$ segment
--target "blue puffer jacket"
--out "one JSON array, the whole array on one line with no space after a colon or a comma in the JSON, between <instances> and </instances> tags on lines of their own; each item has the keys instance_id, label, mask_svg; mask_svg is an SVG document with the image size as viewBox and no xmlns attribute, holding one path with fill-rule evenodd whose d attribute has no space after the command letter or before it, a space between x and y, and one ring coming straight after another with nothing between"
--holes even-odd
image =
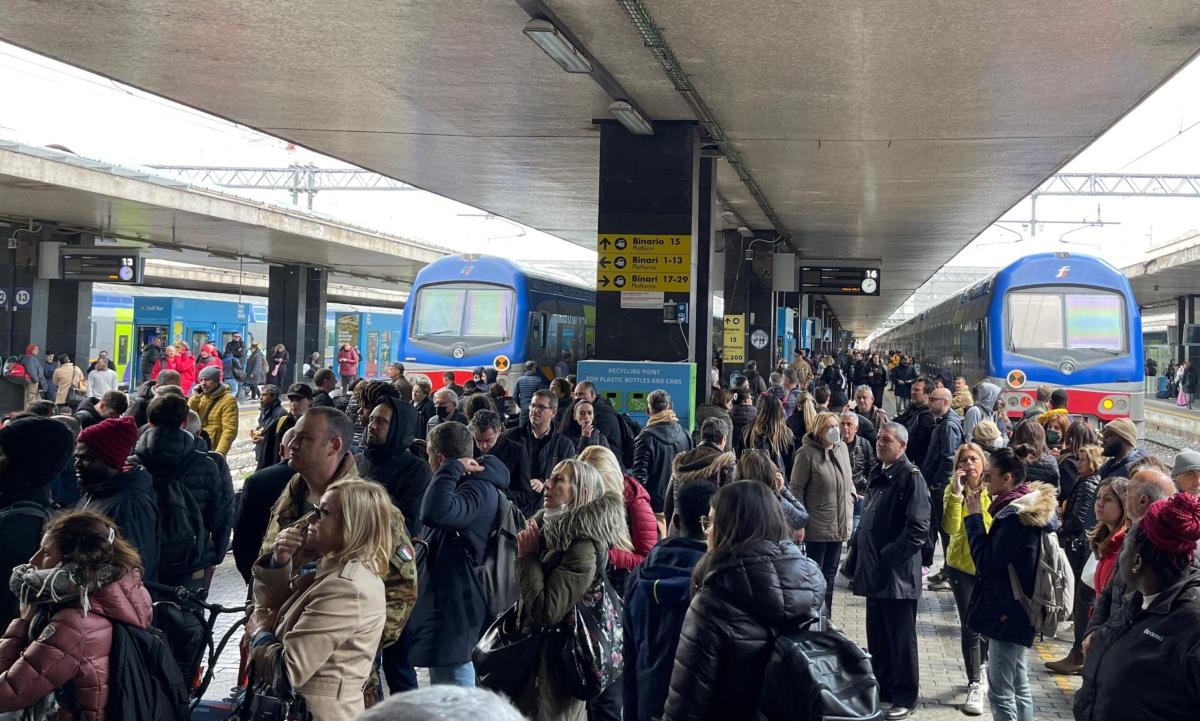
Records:
<instances>
[{"instance_id":1,"label":"blue puffer jacket","mask_svg":"<svg viewBox=\"0 0 1200 721\"><path fill-rule=\"evenodd\" d=\"M1056 492L1054 487L1043 483L1028 484L1029 492L994 512L990 532L985 531L982 514L968 515L964 520L972 557L977 571L977 581L969 603L967 619L971 629L991 639L1032 647L1036 634L1023 607L1014 597L1008 571L1009 565L1015 566L1024 594L1032 595L1042 532L1055 532L1058 525L1056 514Z\"/></svg>"},{"instance_id":2,"label":"blue puffer jacket","mask_svg":"<svg viewBox=\"0 0 1200 721\"><path fill-rule=\"evenodd\" d=\"M625 601L624 648L625 669L623 676L625 718L634 721L646 721L661 717L666 700L677 647L690 599L691 572L706 551L705 541L684 538L668 538L657 544L628 582Z\"/></svg>"}]
</instances>

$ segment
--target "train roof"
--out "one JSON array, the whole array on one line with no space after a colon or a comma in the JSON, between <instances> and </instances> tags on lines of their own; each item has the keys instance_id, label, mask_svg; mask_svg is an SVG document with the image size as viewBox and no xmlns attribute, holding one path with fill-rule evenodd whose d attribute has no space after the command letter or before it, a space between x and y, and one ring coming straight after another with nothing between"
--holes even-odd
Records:
<instances>
[{"instance_id":1,"label":"train roof","mask_svg":"<svg viewBox=\"0 0 1200 721\"><path fill-rule=\"evenodd\" d=\"M543 268L533 268L520 266L515 262L503 257L480 254L461 254L442 257L430 263L419 271L414 285L425 283L447 282L457 280L481 280L507 284L514 286L519 285L519 280L531 278L563 285L576 289L594 291L594 285L585 283L573 275L551 271ZM464 273L464 268L467 264L471 266L469 273Z\"/></svg>"}]
</instances>

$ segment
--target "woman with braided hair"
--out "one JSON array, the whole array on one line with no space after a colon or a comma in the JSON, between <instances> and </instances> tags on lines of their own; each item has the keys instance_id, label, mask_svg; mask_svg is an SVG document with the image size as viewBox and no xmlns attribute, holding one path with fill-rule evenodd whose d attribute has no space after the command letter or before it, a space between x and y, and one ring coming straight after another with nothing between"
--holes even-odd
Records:
<instances>
[{"instance_id":1,"label":"woman with braided hair","mask_svg":"<svg viewBox=\"0 0 1200 721\"><path fill-rule=\"evenodd\" d=\"M1074 711L1077 721L1096 721L1143 718L1170 721L1196 718L1195 700L1200 697L1200 572L1195 563L1196 545L1200 538L1200 499L1185 493L1152 503L1144 517L1129 529L1118 564L1123 578L1135 592L1128 605L1124 624L1097 634L1088 650L1083 671L1083 686L1075 698Z\"/></svg>"}]
</instances>

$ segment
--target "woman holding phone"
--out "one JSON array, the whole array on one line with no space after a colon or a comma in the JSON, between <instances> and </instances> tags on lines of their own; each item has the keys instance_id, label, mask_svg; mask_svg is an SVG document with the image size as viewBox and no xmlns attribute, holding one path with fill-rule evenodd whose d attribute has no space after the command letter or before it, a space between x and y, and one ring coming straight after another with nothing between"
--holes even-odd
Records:
<instances>
[{"instance_id":1,"label":"woman holding phone","mask_svg":"<svg viewBox=\"0 0 1200 721\"><path fill-rule=\"evenodd\" d=\"M957 448L955 468L945 490L942 528L949 536L946 557L949 578L960 621L961 646L968 677L967 697L961 711L968 715L980 715L983 711L985 691L982 682L981 668L987 657L987 640L967 626L967 608L976 583L976 572L963 520L966 514L964 492L979 493L982 508L987 509L992 500L983 484L983 472L986 466L986 455L981 447L969 442ZM982 513L985 530L990 529L992 516L984 509Z\"/></svg>"}]
</instances>

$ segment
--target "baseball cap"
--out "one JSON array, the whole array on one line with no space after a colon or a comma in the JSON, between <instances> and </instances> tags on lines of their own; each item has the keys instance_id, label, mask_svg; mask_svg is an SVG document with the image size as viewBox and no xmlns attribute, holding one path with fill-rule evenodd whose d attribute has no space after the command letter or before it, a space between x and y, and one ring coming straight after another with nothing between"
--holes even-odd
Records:
<instances>
[{"instance_id":1,"label":"baseball cap","mask_svg":"<svg viewBox=\"0 0 1200 721\"><path fill-rule=\"evenodd\" d=\"M288 398L299 397L305 398L311 400L314 396L314 392L311 386L304 383L297 382L290 385L286 395Z\"/></svg>"}]
</instances>

